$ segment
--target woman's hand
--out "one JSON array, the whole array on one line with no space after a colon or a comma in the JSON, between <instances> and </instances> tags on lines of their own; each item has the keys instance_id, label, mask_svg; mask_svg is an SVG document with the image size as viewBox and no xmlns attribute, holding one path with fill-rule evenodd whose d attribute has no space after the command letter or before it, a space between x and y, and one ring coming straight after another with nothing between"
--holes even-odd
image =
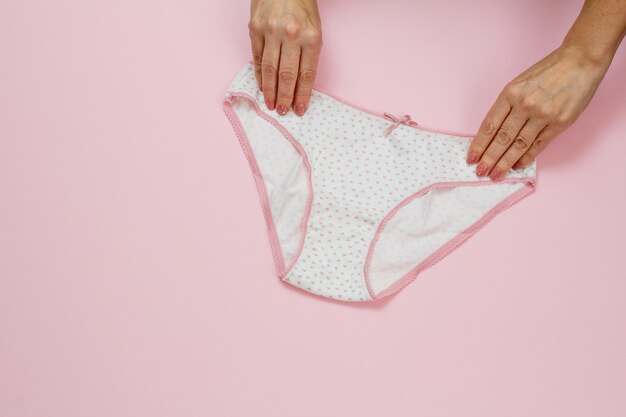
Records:
<instances>
[{"instance_id":1,"label":"woman's hand","mask_svg":"<svg viewBox=\"0 0 626 417\"><path fill-rule=\"evenodd\" d=\"M592 60L576 46L562 45L547 56L526 70L506 85L484 119L468 150L467 163L472 164L480 161L476 170L476 175L483 176L489 173L490 179L497 179L505 175L511 167L518 169L530 163L551 143L553 139L573 123L587 106L609 67L610 60Z\"/></svg>"},{"instance_id":2,"label":"woman's hand","mask_svg":"<svg viewBox=\"0 0 626 417\"><path fill-rule=\"evenodd\" d=\"M316 74L318 59L322 45L321 23L316 0L252 0L250 21L248 25L257 82L264 95L266 105L271 111L275 108L280 115L284 115L292 106L297 116L302 116L308 106Z\"/></svg>"}]
</instances>

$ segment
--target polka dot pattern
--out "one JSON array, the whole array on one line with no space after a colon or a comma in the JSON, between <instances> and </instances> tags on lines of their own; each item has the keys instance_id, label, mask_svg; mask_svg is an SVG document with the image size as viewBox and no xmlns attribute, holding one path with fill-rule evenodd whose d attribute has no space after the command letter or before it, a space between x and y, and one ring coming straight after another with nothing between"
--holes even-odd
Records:
<instances>
[{"instance_id":1,"label":"polka dot pattern","mask_svg":"<svg viewBox=\"0 0 626 417\"><path fill-rule=\"evenodd\" d=\"M383 131L393 123L383 117L357 108L315 89L307 111L301 118L290 111L283 117L265 107L262 93L256 85L253 64L249 63L236 75L226 92L225 99L232 93L242 93L255 103L259 111L282 126L303 148L311 168L312 202L304 236L294 239L294 231L303 232L298 226L306 207L308 182L303 158L275 125L267 122L260 128L261 118L253 106L239 106L236 112L243 125L259 164L263 166L263 177L272 178L269 186L273 191L269 197L273 215L288 218L289 237L278 237L291 249L285 258L296 262L283 278L286 282L317 295L345 301L368 301L392 285L420 261L432 253L524 186L523 182L491 183L475 174L475 166L466 165L465 156L472 138L436 132L403 124L398 125L389 136L383 136ZM475 183L482 180L482 186L440 188L416 198L388 219L387 227L380 229L380 248L372 245L383 222L399 205L423 189L436 183L455 182ZM521 170L510 170L504 178L536 178L536 161ZM285 195L296 195L285 210ZM371 270L366 271L368 253L372 252ZM303 245L299 254L293 245L301 240ZM365 278L368 272L372 281L369 289ZM290 185L277 186L282 180Z\"/></svg>"}]
</instances>

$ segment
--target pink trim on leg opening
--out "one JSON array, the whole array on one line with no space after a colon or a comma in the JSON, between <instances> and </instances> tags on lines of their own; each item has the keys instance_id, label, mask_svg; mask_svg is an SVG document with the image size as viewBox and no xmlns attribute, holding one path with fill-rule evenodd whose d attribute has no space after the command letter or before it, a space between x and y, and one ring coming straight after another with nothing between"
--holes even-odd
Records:
<instances>
[{"instance_id":1,"label":"pink trim on leg opening","mask_svg":"<svg viewBox=\"0 0 626 417\"><path fill-rule=\"evenodd\" d=\"M261 110L254 98L246 93L239 92L230 94L224 101L224 109L237 135L239 142L248 161L258 189L258 195L263 211L276 268L277 275L282 281L293 268L301 255L306 237L307 226L313 202L312 169L306 153L303 147L288 131L283 125ZM273 125L294 147L301 154L307 173L307 179L309 194L300 226L301 235L298 249L292 263L287 268L273 218L269 197L263 178L250 143L237 114L231 104L238 96L247 99L253 106L258 115Z\"/></svg>"},{"instance_id":2,"label":"pink trim on leg opening","mask_svg":"<svg viewBox=\"0 0 626 417\"><path fill-rule=\"evenodd\" d=\"M455 182L435 183L423 188L405 199L392 209L381 222L370 245L363 270L366 287L372 299L376 300L392 294L400 290L409 284L424 270L434 265L453 251L487 224L499 213L512 206L535 190L535 179L531 177L522 178L506 178L498 180L485 180L469 182ZM369 269L375 246L388 221L403 207L415 199L436 188L464 186L485 186L504 182L514 183L519 182L525 182L524 186L499 203L491 209L477 221L439 248L407 273L377 295L372 288L369 276Z\"/></svg>"}]
</instances>

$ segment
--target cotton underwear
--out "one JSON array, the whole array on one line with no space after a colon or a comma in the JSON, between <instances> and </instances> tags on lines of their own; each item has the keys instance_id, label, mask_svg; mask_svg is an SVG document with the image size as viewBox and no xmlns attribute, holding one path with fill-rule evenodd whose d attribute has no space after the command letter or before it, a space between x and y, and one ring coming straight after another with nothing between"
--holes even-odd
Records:
<instances>
[{"instance_id":1,"label":"cotton underwear","mask_svg":"<svg viewBox=\"0 0 626 417\"><path fill-rule=\"evenodd\" d=\"M520 170L511 170L498 180L477 176L474 167L467 165L464 158L474 135L422 127L407 115L397 117L387 112L377 113L314 87L307 111L300 118L291 111L282 116L268 109L256 81L253 63L249 62L235 75L224 96L223 105L252 171L265 220L277 275L281 280L310 293L336 300L354 302L377 300L399 291L414 280L417 275L449 254L498 214L534 191L536 182L536 160Z\"/></svg>"}]
</instances>

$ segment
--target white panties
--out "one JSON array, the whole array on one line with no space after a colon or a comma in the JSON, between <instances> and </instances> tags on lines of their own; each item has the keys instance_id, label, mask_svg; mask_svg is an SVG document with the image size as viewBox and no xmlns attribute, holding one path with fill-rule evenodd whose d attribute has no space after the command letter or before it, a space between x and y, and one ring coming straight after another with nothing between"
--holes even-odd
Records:
<instances>
[{"instance_id":1,"label":"white panties","mask_svg":"<svg viewBox=\"0 0 626 417\"><path fill-rule=\"evenodd\" d=\"M423 128L408 117L397 118L387 113L380 114L355 105L314 88L307 112L300 118L291 111L282 117L268 109L256 82L253 63L248 62L233 79L224 96L224 109L236 133L255 179L266 223L278 277L289 284L314 294L342 301L365 301L379 299L398 291L414 280L420 272L438 262L475 233L498 213L510 207L534 191L536 180L536 160L520 170L511 170L498 181L477 176L473 167L466 164L465 157L473 135Z\"/></svg>"}]
</instances>

